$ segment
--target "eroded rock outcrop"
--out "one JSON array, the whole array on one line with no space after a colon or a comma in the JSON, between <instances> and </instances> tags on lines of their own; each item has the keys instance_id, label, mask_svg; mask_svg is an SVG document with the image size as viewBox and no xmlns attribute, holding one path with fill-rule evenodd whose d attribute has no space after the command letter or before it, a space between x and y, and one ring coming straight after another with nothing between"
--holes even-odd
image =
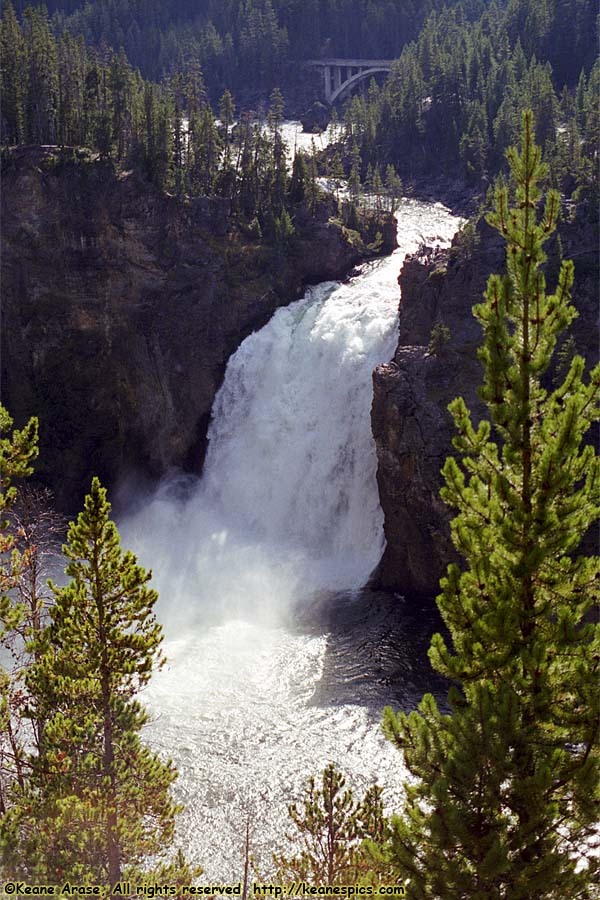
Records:
<instances>
[{"instance_id":1,"label":"eroded rock outcrop","mask_svg":"<svg viewBox=\"0 0 600 900\"><path fill-rule=\"evenodd\" d=\"M375 369L372 426L378 453L378 484L385 517L386 550L372 581L375 586L423 599L436 597L439 581L453 555L449 526L451 514L439 498L443 460L452 452L453 423L446 407L454 397L463 395L477 422L486 412L475 391L482 380L482 368L475 355L482 338L481 328L472 315L472 305L481 300L489 273L504 271L504 244L493 230L483 223L479 225L477 243L468 250L455 241L452 250L434 253L427 249L406 260L399 279L401 289L399 343L393 360ZM581 314L571 328L578 351L585 354L590 364L597 360L598 295L597 225L578 223L562 225L560 231L564 256L575 260L576 274L573 299ZM449 339L436 354L428 351L432 328L442 322L450 331ZM558 245L549 246L549 283L558 266Z\"/></svg>"},{"instance_id":2,"label":"eroded rock outcrop","mask_svg":"<svg viewBox=\"0 0 600 900\"><path fill-rule=\"evenodd\" d=\"M303 284L342 277L360 260L360 251L351 245L338 226L328 222L333 210L324 202L318 221L298 221L298 237L292 252L275 260L271 249L242 235L231 223L227 200L202 198L184 203L158 192L131 174L117 174L110 163L62 161L51 148L23 148L13 153L4 168L2 198L2 398L19 424L32 414L40 418L40 455L37 474L54 489L58 506L68 511L78 508L92 474L97 473L109 486L130 469L155 477L173 466L196 472L201 468L212 403L229 357L246 335L263 325L278 306L299 296Z\"/></svg>"}]
</instances>

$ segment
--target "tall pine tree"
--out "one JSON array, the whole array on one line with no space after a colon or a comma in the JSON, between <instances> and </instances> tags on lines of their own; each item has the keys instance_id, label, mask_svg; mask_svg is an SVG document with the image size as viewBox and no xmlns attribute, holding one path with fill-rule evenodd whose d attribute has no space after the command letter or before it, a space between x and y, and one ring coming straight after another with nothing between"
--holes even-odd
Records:
<instances>
[{"instance_id":1,"label":"tall pine tree","mask_svg":"<svg viewBox=\"0 0 600 900\"><path fill-rule=\"evenodd\" d=\"M5 815L12 802L13 793L24 786L24 760L25 752L18 722L22 692L20 660L17 655L22 646L18 642L19 632L26 618L25 604L19 602L18 587L28 568L29 554L20 550L15 529L7 517L17 501L17 488L14 482L31 474L33 462L37 456L38 421L33 417L22 430L12 430L13 421L6 408L0 404L0 647L2 651L2 664L0 668L0 818ZM10 670L4 667L11 662ZM15 636L18 644L15 650Z\"/></svg>"},{"instance_id":2,"label":"tall pine tree","mask_svg":"<svg viewBox=\"0 0 600 900\"><path fill-rule=\"evenodd\" d=\"M44 723L38 754L30 759L31 774L20 796L2 823L3 868L10 875L50 883L76 879L81 883L114 884L146 867L148 858L162 855L171 845L177 808L168 791L177 775L171 763L163 762L140 740L140 730L149 718L136 696L160 661L161 628L152 611L158 595L147 585L152 575L138 565L132 553L122 551L116 526L110 519L106 492L95 477L83 511L70 526L64 552L69 561L65 572L72 580L64 587L54 587L55 601L49 625L38 641L36 658L27 675L31 716ZM181 857L161 865L173 882L180 877L188 884L192 874ZM143 876L155 877L162 871L160 862Z\"/></svg>"},{"instance_id":3,"label":"tall pine tree","mask_svg":"<svg viewBox=\"0 0 600 900\"><path fill-rule=\"evenodd\" d=\"M429 655L435 668L455 682L449 696L451 714L442 715L430 694L410 716L387 709L384 724L388 735L402 750L415 783L408 785L404 815L393 820L393 836L378 855L395 865L411 897L441 900L453 896L494 900L543 900L589 898L599 867L597 846L599 669L598 628L590 619L598 600L599 560L579 554L580 542L598 515L600 471L592 446L582 447L582 438L598 414L600 366L584 381L584 360L576 355L562 384L549 393L543 383L558 337L577 314L570 302L573 263L563 263L555 293L545 294L543 245L555 228L560 198L551 191L539 218L540 182L546 173L533 137L533 115L524 114L521 150L508 153L517 202L509 209L507 189L497 189L495 211L488 219L507 241L507 275L490 277L484 303L473 308L486 336L479 354L486 370L482 394L492 418L475 428L462 398L449 406L458 431L454 442L459 458L445 461L443 499L459 511L452 524L453 542L465 561L464 567L450 566L437 601L452 639L452 650L439 634L434 637Z\"/></svg>"}]
</instances>

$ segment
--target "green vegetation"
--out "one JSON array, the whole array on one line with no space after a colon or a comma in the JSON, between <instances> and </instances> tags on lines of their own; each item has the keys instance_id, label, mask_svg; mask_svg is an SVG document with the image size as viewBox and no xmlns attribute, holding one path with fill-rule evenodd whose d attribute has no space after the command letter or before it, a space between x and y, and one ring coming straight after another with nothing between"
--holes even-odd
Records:
<instances>
[{"instance_id":1,"label":"green vegetation","mask_svg":"<svg viewBox=\"0 0 600 900\"><path fill-rule=\"evenodd\" d=\"M458 510L451 536L465 563L449 567L438 601L452 644L437 635L429 652L434 667L453 682L446 715L427 694L416 713L385 712L385 733L403 751L410 774L403 814L385 822L379 787L356 801L333 765L290 811L295 849L275 859L280 879L332 884L399 880L414 899L443 900L451 896L497 900L587 900L600 868L597 851L599 654L592 612L598 599L598 561L579 554L580 544L598 515L600 474L593 450L581 444L597 413L600 369L584 381L584 364L566 330L576 314L570 302L574 265L561 263L555 293L546 295L543 245L554 232L562 199L597 222L600 63L596 51L596 10L589 0L440 1L312 0L113 0L48 2L48 9L6 1L0 23L1 83L0 140L4 146L51 145L40 165L45 174L65 164L116 166L187 203L199 196L221 196L248 240L270 242L265 267L295 250L298 221L320 212L316 154L296 154L290 177L281 130L285 103L278 86L291 82L297 61L324 53L343 56L399 57L386 84L348 102L342 143L333 148L326 173L339 181L348 174L350 199L342 205L340 222L357 246L365 247L358 210L367 193L376 214L394 211L406 179L453 173L481 194L500 171L491 223L507 242L507 275L490 277L485 302L473 310L483 327L484 398L491 418L475 427L462 399L452 402L458 457L446 460L444 501ZM133 554L122 551L105 492L96 478L64 549L69 583L44 596L35 542L10 520L18 496L13 481L30 475L37 452L37 421L13 431L9 413L0 409L0 587L0 642L13 667L0 672L0 849L3 868L12 876L43 882L113 883L127 877L189 884L196 876L181 854L169 856L177 808L169 792L177 773L143 744L139 734L148 717L136 696L160 662L161 630L153 611L157 596ZM270 98L265 114L239 113L232 91ZM479 232L469 222L454 245L454 257L465 261L475 250ZM442 355L451 331L440 321L432 329L428 353ZM541 212L539 183L547 177L553 187ZM378 251L383 236L372 223L370 250ZM521 151L513 150L525 107ZM516 197L509 207L507 177Z\"/></svg>"},{"instance_id":2,"label":"green vegetation","mask_svg":"<svg viewBox=\"0 0 600 900\"><path fill-rule=\"evenodd\" d=\"M95 478L83 512L69 528L66 547L68 586L51 586L55 599L46 622L37 603L29 607L5 595L1 601L2 644L19 657L20 664L14 672L1 671L0 818L0 854L4 875L49 884L75 878L80 884L114 884L125 877L168 878L171 884L190 883L197 873L188 866L181 854L165 858L172 841L177 807L168 793L177 773L140 742L139 732L149 718L136 697L160 662L161 629L152 611L158 595L147 586L152 575L140 567L130 552L123 553L104 490ZM37 423L33 419L25 429L1 440L3 511L14 505L18 495L11 481L31 473L31 463L37 452ZM15 590L36 558L15 550L16 538L5 519L1 532L2 567L0 573L3 592ZM4 408L0 408L3 432L13 424Z\"/></svg>"},{"instance_id":3,"label":"green vegetation","mask_svg":"<svg viewBox=\"0 0 600 900\"><path fill-rule=\"evenodd\" d=\"M345 788L345 778L334 765L330 764L323 770L320 789L312 777L301 802L290 805L289 814L295 828L289 838L294 848L300 844L303 848L299 854L291 857L276 854L273 859L277 867L277 878L282 883L302 881L316 885L334 885L351 884L368 877L373 863L366 850L365 838L382 839L386 831L381 789L376 785L367 790L362 799L355 801L352 789Z\"/></svg>"},{"instance_id":4,"label":"green vegetation","mask_svg":"<svg viewBox=\"0 0 600 900\"><path fill-rule=\"evenodd\" d=\"M162 188L182 196L217 194L229 198L250 222L257 215L266 237L275 236L274 218L281 218L283 190L281 167L284 156L275 136L266 148L260 115L241 115L236 137L230 132L236 113L231 89L268 95L276 84L298 83L296 60L317 55L324 39L329 38L328 53L399 58L382 90L373 82L366 95L353 97L345 109L344 154L334 152L328 174L349 176L351 194L356 199L361 186L375 194L378 210L383 201L394 206L403 188L398 179L452 172L481 192L504 165L505 149L517 139L522 109L533 108L537 138L549 163L554 186L585 206L590 217L596 217L599 199L597 157L600 64L597 59L595 9L590 0L511 0L505 5L464 0L443 8L438 2L389 4L352 0L307 4L248 0L243 4L205 2L200 11L193 3L145 5L143 17L135 0L81 4L51 3L52 19L43 6L19 8L19 20L9 0L4 5L0 37L3 58L1 136L2 144L52 144L89 147L125 168L134 168ZM282 96L272 94L268 121L281 123ZM136 65L148 76L161 80L160 84L145 81ZM219 110L221 124L217 126L211 105ZM280 113L273 119L274 102Z\"/></svg>"},{"instance_id":5,"label":"green vegetation","mask_svg":"<svg viewBox=\"0 0 600 900\"><path fill-rule=\"evenodd\" d=\"M18 651L15 639L18 635L26 618L26 607L15 598L18 593L18 587L27 570L29 562L28 556L19 551L16 534L9 527L8 515L14 506L17 498L17 490L14 480L24 478L32 473L32 463L37 455L37 443L38 423L33 417L23 429L11 431L13 421L5 408L0 405L0 631L0 644L8 653L8 658L17 663L11 666L12 672L0 666L0 816L8 809L12 789L23 784L24 776L19 720L15 713L20 707L19 699L22 680L20 674Z\"/></svg>"},{"instance_id":6,"label":"green vegetation","mask_svg":"<svg viewBox=\"0 0 600 900\"><path fill-rule=\"evenodd\" d=\"M272 260L279 261L294 248L297 217L305 224L318 215L322 192L317 183L316 161L298 152L290 179L282 131L284 99L277 87L271 93L266 114L242 113L234 127L236 108L232 94L226 89L219 103L221 121L217 121L208 100L200 65L196 61L158 85L144 80L130 64L123 50L116 53L103 45L100 49L88 48L81 35L60 34L43 7L25 9L21 23L7 0L0 23L0 45L3 59L0 134L4 146L47 145L39 164L43 171L58 171L62 165L83 165L99 161L152 183L157 189L176 195L183 203L198 196L215 196L225 199L231 221L240 225L241 231L273 247ZM11 153L3 150L3 164L11 165Z\"/></svg>"},{"instance_id":7,"label":"green vegetation","mask_svg":"<svg viewBox=\"0 0 600 900\"><path fill-rule=\"evenodd\" d=\"M98 46L103 42L117 51L123 46L131 62L148 78L160 80L178 71L185 72L192 61L203 66L210 98L214 104L226 88L251 95L258 90L267 93L275 86L297 81L294 61L318 57L325 46L332 56L358 56L368 58L394 58L406 42L415 38L429 13L444 6L443 0L404 0L400 3L389 0L253 0L133 0L97 0L88 4L81 0L47 0L48 11L55 14L57 30L83 35L89 46ZM16 0L17 12L21 13L30 0Z\"/></svg>"},{"instance_id":8,"label":"green vegetation","mask_svg":"<svg viewBox=\"0 0 600 900\"><path fill-rule=\"evenodd\" d=\"M235 110L234 99L227 90L220 103L224 126L218 126L207 99L201 72L197 65L174 75L160 86L143 80L122 52L88 49L81 36L58 36L43 8L26 10L21 24L7 1L0 26L0 44L3 56L1 137L5 145L42 144L62 147L44 161L45 168L54 167L61 161L83 162L93 158L71 148L86 147L123 170L132 170L161 189L183 198L212 195L224 197L230 202L232 213L250 222L256 218L266 239L276 243L287 242L292 232L288 220L305 194L318 192L316 186L307 190L308 173L297 173L290 192L281 128L284 101L279 91L272 92L267 131L264 122L245 114L233 137L231 131Z\"/></svg>"},{"instance_id":9,"label":"green vegetation","mask_svg":"<svg viewBox=\"0 0 600 900\"><path fill-rule=\"evenodd\" d=\"M21 479L31 474L33 470L32 465L37 456L38 420L32 417L24 429L11 431L13 421L6 409L0 405L0 517L0 532L1 536L0 551L1 558L8 561L0 570L0 595L2 599L2 617L6 614L10 605L6 593L14 586L17 575L25 561L21 559L15 546L15 536L8 531L8 521L4 518L16 501L17 489L13 479Z\"/></svg>"},{"instance_id":10,"label":"green vegetation","mask_svg":"<svg viewBox=\"0 0 600 900\"><path fill-rule=\"evenodd\" d=\"M437 322L433 327L430 336L430 340L428 346L428 353L436 356L442 353L443 349L448 343L450 341L451 335L450 329L443 322Z\"/></svg>"},{"instance_id":11,"label":"green vegetation","mask_svg":"<svg viewBox=\"0 0 600 900\"><path fill-rule=\"evenodd\" d=\"M541 385L558 338L577 313L570 302L573 263L562 264L555 294L547 295L541 267L546 258L542 247L555 228L560 198L551 190L538 221L539 182L547 173L533 137L533 118L529 111L524 118L521 152L509 150L511 172L516 188L515 205L509 208L506 188L497 189L495 211L488 219L507 241L507 275L490 277L485 302L473 310L486 335L479 355L486 369L482 393L491 417L474 428L462 398L449 406L458 432L454 442L460 458L445 461L443 500L459 510L452 524L452 540L466 564L450 566L437 602L452 639L452 649L436 634L429 654L434 667L455 683L449 695L450 715L441 714L432 695L425 695L418 712L396 714L388 708L384 722L387 735L402 751L415 783L408 783L404 814L393 819L393 835L373 852L400 873L410 897L443 900L449 896L537 900L589 898L599 870L596 827L599 777L598 733L599 681L598 627L589 618L598 600L599 560L577 554L581 540L598 516L600 469L592 446L582 447L582 439L599 412L600 366L583 381L584 360L574 355L564 381L550 393Z\"/></svg>"},{"instance_id":12,"label":"green vegetation","mask_svg":"<svg viewBox=\"0 0 600 900\"><path fill-rule=\"evenodd\" d=\"M593 3L582 0L542 2L535 0L511 0L505 5L487 3L474 15L476 4L460 3L428 18L416 41L405 48L382 89L373 84L367 97L354 97L347 106L345 116L347 155L360 153L363 174L372 166L393 163L402 177L447 175L461 178L479 190L504 167L505 150L518 139L522 109L531 108L535 115L537 139L550 166L553 184L568 196L585 197L590 216L597 216L598 200L597 140L600 67L596 50L596 11Z\"/></svg>"}]
</instances>

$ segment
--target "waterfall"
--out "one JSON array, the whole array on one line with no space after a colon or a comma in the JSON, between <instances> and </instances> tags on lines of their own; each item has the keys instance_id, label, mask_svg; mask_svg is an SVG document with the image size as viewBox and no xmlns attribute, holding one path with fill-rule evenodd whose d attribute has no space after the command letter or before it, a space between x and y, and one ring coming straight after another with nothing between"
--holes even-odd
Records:
<instances>
[{"instance_id":1,"label":"waterfall","mask_svg":"<svg viewBox=\"0 0 600 900\"><path fill-rule=\"evenodd\" d=\"M139 512L121 525L125 544L135 549L144 565L152 567L160 596L158 613L166 628L168 666L153 679L145 698L156 720L146 735L156 749L173 758L180 773L177 798L186 806L179 839L195 863L203 865L208 877L223 881L239 878L244 815L252 816L252 850L266 872L287 828L287 802L300 794L306 777L334 759L357 784L398 784L402 777L400 755L384 741L378 726L381 705L395 698L372 693L374 659L389 658L394 672L405 671L407 684L419 685L419 678L410 669L410 634L403 637L386 623L370 635L373 614L354 623L341 645L316 627L302 628L290 613L320 596L343 592L343 603L364 584L383 551L383 525L376 484L376 458L370 423L373 366L392 357L397 336L398 272L405 254L415 250L421 242L446 244L458 223L442 206L406 201L398 212L400 249L389 258L368 264L348 284L327 283L308 290L302 299L278 310L264 328L248 337L230 360L214 406L203 478L168 477Z\"/></svg>"},{"instance_id":2,"label":"waterfall","mask_svg":"<svg viewBox=\"0 0 600 900\"><path fill-rule=\"evenodd\" d=\"M423 240L445 242L457 225L444 208L412 202L403 205L399 214L400 248L390 258L366 265L361 276L346 283L325 283L308 290L302 299L277 311L265 327L248 337L229 361L225 379L214 404L204 476L183 506L168 479L148 506L125 527L128 537L155 569L161 595L184 598L187 611L209 606L213 614L219 606L227 612L279 607L313 591L360 588L378 562L383 548L383 522L377 494L375 450L370 428L371 374L375 365L390 358L395 346L398 301L397 274L402 258Z\"/></svg>"},{"instance_id":3,"label":"waterfall","mask_svg":"<svg viewBox=\"0 0 600 900\"><path fill-rule=\"evenodd\" d=\"M203 489L197 499L198 511L204 503L217 510L221 520L233 526L243 543L259 544L280 558L293 559L313 588L360 587L378 560L382 547L382 519L375 482L376 461L369 420L371 388L370 373L383 352L391 352L396 311L375 292L357 293L351 285L324 284L307 292L302 300L276 312L268 326L247 339L230 363L224 385L215 403Z\"/></svg>"}]
</instances>

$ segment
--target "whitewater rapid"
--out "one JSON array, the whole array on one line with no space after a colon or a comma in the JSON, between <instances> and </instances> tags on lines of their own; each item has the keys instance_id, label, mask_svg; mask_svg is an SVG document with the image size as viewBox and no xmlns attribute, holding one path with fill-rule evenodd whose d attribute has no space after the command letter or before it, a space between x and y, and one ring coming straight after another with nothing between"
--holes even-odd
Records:
<instances>
[{"instance_id":1,"label":"whitewater rapid","mask_svg":"<svg viewBox=\"0 0 600 900\"><path fill-rule=\"evenodd\" d=\"M387 259L364 266L360 275L347 283L327 283L308 290L302 299L276 312L265 328L247 338L229 362L224 382L215 402L203 479L167 478L136 515L123 524L124 539L154 571L160 597L158 613L165 626L168 665L154 677L143 698L154 718L145 736L161 753L172 757L180 773L175 793L184 806L177 837L191 860L203 866L208 880L237 881L242 870L246 818L251 823L251 848L262 876L271 873L271 852L285 846L288 803L299 796L307 777L335 760L359 791L377 780L384 785L389 806L397 802L402 781L402 759L383 739L378 725L382 703L396 700L404 682L413 686L418 682L403 650L394 661L394 636L384 616L376 627L368 610L359 612L359 591L380 558L384 543L383 518L377 497L375 450L370 427L373 366L392 357L397 338L398 274L403 257L423 243L446 245L459 222L442 206L404 200L397 214L399 249ZM337 626L323 624L327 606L335 605ZM395 675L379 679L384 688L371 690L378 668ZM398 691L386 693L385 685L394 682Z\"/></svg>"}]
</instances>

